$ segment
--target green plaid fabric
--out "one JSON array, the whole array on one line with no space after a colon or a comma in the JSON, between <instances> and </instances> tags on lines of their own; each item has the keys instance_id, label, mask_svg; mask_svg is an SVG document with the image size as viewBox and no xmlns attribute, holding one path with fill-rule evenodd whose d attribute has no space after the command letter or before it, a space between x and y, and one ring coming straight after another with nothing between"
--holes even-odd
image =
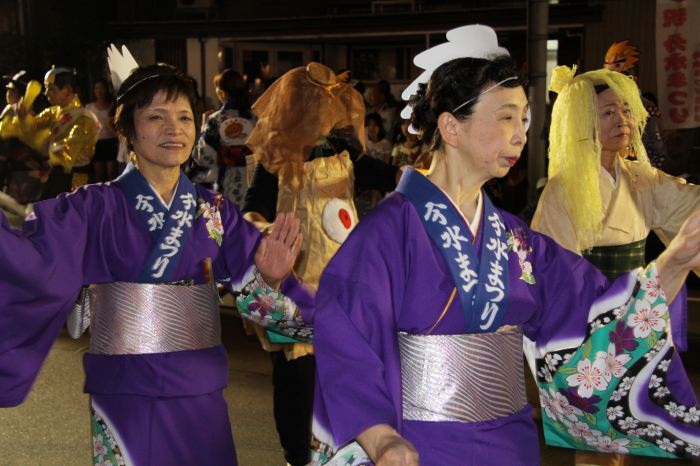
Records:
<instances>
[{"instance_id":1,"label":"green plaid fabric","mask_svg":"<svg viewBox=\"0 0 700 466\"><path fill-rule=\"evenodd\" d=\"M587 251L584 251L583 256L598 268L612 281L622 274L641 266L645 266L645 249L646 239L631 243L614 246L607 246L595 247Z\"/></svg>"}]
</instances>

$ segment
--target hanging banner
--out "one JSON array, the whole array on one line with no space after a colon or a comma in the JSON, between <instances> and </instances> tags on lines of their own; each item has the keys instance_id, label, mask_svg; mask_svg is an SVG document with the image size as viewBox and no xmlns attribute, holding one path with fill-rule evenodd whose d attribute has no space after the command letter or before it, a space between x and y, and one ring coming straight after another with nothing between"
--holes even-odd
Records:
<instances>
[{"instance_id":1,"label":"hanging banner","mask_svg":"<svg viewBox=\"0 0 700 466\"><path fill-rule=\"evenodd\" d=\"M656 0L656 51L658 102L664 129L700 128L700 0Z\"/></svg>"}]
</instances>

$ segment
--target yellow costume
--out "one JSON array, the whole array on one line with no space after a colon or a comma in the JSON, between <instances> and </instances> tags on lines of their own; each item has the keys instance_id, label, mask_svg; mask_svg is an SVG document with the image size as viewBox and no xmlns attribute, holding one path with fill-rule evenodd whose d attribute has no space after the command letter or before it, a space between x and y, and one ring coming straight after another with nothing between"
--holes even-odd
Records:
<instances>
[{"instance_id":1,"label":"yellow costume","mask_svg":"<svg viewBox=\"0 0 700 466\"><path fill-rule=\"evenodd\" d=\"M28 112L23 117L14 112L4 118L0 123L0 137L15 136L30 147L47 157L52 167L61 166L66 173L71 173L74 168L87 166L92 159L99 129L99 123L93 113L82 107L80 100L76 95L69 104L63 107L56 105L50 107L35 116ZM88 182L87 173L75 173L71 188L75 188Z\"/></svg>"},{"instance_id":2,"label":"yellow costume","mask_svg":"<svg viewBox=\"0 0 700 466\"><path fill-rule=\"evenodd\" d=\"M646 164L634 161L617 158L616 163L616 175L615 179L602 167L598 169L600 197L604 212L600 227L600 234L594 246L615 246L645 240L650 230L654 230L666 245L673 238L686 218L700 205L700 186L686 184L683 179L673 177ZM532 224L533 229L549 235L564 247L580 255L582 251L576 230L562 200L565 196L565 187L561 178L555 176L550 179L542 194Z\"/></svg>"},{"instance_id":3,"label":"yellow costume","mask_svg":"<svg viewBox=\"0 0 700 466\"><path fill-rule=\"evenodd\" d=\"M277 212L292 212L300 219L303 236L303 247L293 270L304 282L316 289L323 269L357 222L357 214L353 201L353 165L347 151L307 160L312 149L322 143L332 130L346 132L358 141L364 141L364 107L361 95L348 84L338 80L334 73L323 65L313 62L306 66L293 69L277 80L255 103L252 109L259 119L247 143L265 169L278 178ZM289 360L312 352L311 344L271 345L259 328L265 350L284 350ZM254 215L246 214L247 218L254 221L263 231L269 224Z\"/></svg>"},{"instance_id":4,"label":"yellow costume","mask_svg":"<svg viewBox=\"0 0 700 466\"><path fill-rule=\"evenodd\" d=\"M652 229L666 245L673 238L688 215L698 207L700 188L654 168L650 165L641 137L648 115L640 98L637 86L631 78L620 73L607 70L597 70L574 77L576 70L561 66L555 69L549 89L559 93L552 112L552 125L550 131L549 180L542 194L531 225L533 229L549 235L566 248L580 255L584 254L604 271L596 256L610 265L609 277L614 276L615 261L620 269L629 270L628 265L645 258L643 241ZM628 153L618 153L614 163L614 178L601 164L601 148L596 88L600 86L605 86L613 91L628 107L633 124L628 151L637 157L635 161L625 159ZM594 250L612 246L620 249Z\"/></svg>"},{"instance_id":5,"label":"yellow costume","mask_svg":"<svg viewBox=\"0 0 700 466\"><path fill-rule=\"evenodd\" d=\"M48 108L35 117L31 115L19 120L21 128L20 135L24 136L24 142L40 151L48 156L50 165L63 167L66 173L70 173L74 167L82 167L89 164L93 155L99 129L98 122L94 114L82 107L79 99L76 95L66 107L53 106ZM43 131L49 129L48 135Z\"/></svg>"}]
</instances>

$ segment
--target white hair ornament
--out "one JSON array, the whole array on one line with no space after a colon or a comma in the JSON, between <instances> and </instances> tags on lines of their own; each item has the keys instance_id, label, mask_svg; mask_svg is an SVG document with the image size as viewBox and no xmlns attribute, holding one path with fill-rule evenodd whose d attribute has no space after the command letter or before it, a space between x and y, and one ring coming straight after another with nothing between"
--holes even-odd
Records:
<instances>
[{"instance_id":1,"label":"white hair ornament","mask_svg":"<svg viewBox=\"0 0 700 466\"><path fill-rule=\"evenodd\" d=\"M135 69L139 67L139 65L134 58L126 46L122 44L121 53L114 44L110 44L107 50L107 59L110 70L113 87L115 91L119 90L122 84Z\"/></svg>"},{"instance_id":2,"label":"white hair ornament","mask_svg":"<svg viewBox=\"0 0 700 466\"><path fill-rule=\"evenodd\" d=\"M496 32L489 26L475 24L459 27L451 30L446 33L447 42L432 47L416 55L413 61L416 66L424 70L403 92L401 96L403 100L408 102L418 91L420 84L426 84L435 70L443 64L458 58L476 58L491 59L497 56L509 55L508 50L499 46ZM413 112L413 107L409 102L401 112L401 117L409 120ZM409 125L409 131L417 135L416 129ZM506 81L518 78L514 77L498 83L497 86ZM458 107L455 111L468 103L468 101ZM530 112L528 108L528 127ZM492 87L483 92L491 90Z\"/></svg>"}]
</instances>

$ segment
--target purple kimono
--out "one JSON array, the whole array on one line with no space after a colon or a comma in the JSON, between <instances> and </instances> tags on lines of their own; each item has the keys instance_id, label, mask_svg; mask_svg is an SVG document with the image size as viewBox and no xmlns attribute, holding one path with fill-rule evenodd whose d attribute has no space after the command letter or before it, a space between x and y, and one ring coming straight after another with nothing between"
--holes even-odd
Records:
<instances>
[{"instance_id":1,"label":"purple kimono","mask_svg":"<svg viewBox=\"0 0 700 466\"><path fill-rule=\"evenodd\" d=\"M144 264L151 260L158 238L152 232L158 228L158 218L151 218L145 225L139 214L158 203L158 195L147 189L138 196L140 205L134 205L120 184L120 179L110 183L85 186L72 193L35 204L21 231L10 229L4 216L0 216L0 397L0 406L16 406L24 400L51 346L84 285L117 282L157 283L144 274ZM95 463L111 460L113 464L144 465L231 465L237 463L227 408L222 392L228 381L226 350L220 345L202 349L150 354L86 354L84 360L86 376L85 391L91 395ZM251 266L260 234L229 201L199 186L192 185L182 174L174 200L188 187L189 212L179 212L179 238L169 243L178 247L175 257L156 257L154 270L169 264L168 282L186 281L197 284L205 283L205 259L211 259L210 275L219 280L239 281ZM169 218L176 207L164 206L159 201Z\"/></svg>"},{"instance_id":2,"label":"purple kimono","mask_svg":"<svg viewBox=\"0 0 700 466\"><path fill-rule=\"evenodd\" d=\"M398 338L399 331L414 335L451 335L471 333L469 318L465 316L459 298L451 300L457 282L439 248L423 226L431 211L419 211L404 194L395 191L358 225L326 268L319 287L313 319L318 378L313 432L322 445L331 445L314 461L324 464L336 449L345 446L348 453L331 464L364 464L350 442L369 427L379 424L391 425L417 448L422 466L467 465L539 464L539 440L529 405L509 416L482 422L462 422L406 420L402 412L402 377ZM599 307L618 301L626 302L631 294L625 284L630 274L626 275L610 286L603 275L587 261L559 246L547 236L533 232L519 219L505 212L498 212L507 238L506 292L498 326L520 326L526 338L535 342L532 347L537 358L543 358L549 349L568 345L578 346L588 334L589 313L594 303ZM670 384L687 403L694 404L694 395L676 355L669 374ZM492 218L483 213L473 247L481 259L490 250ZM674 316L674 334L685 334L683 316ZM408 169L403 177L423 176ZM440 205L444 198L432 198L429 204ZM499 363L499 354L493 354L493 364ZM478 280L485 280L485 274L480 272Z\"/></svg>"}]
</instances>

